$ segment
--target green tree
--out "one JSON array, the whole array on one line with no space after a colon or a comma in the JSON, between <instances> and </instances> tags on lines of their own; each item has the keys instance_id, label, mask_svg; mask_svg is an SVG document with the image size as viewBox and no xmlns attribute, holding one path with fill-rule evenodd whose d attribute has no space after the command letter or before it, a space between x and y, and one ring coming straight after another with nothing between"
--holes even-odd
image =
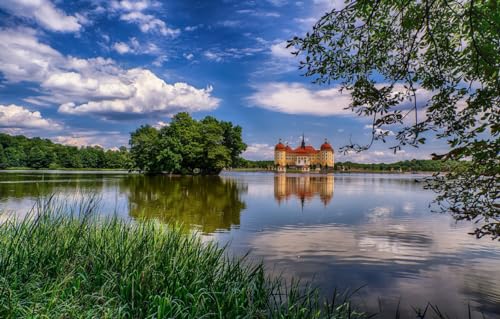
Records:
<instances>
[{"instance_id":1,"label":"green tree","mask_svg":"<svg viewBox=\"0 0 500 319\"><path fill-rule=\"evenodd\" d=\"M456 219L480 222L475 234L479 237L490 235L494 238L500 237L500 204L499 200L500 156L500 6L498 0L408 0L358 0L347 1L345 7L325 14L305 37L292 39L288 44L296 48L295 54L305 56L300 67L317 83L339 82L341 88L351 93L352 101L349 109L361 116L367 116L373 120L372 141L366 145L353 143L344 147L343 151L364 151L376 140L386 141L388 129L397 130L396 141L392 148L396 151L407 145L416 147L433 137L446 141L450 148L443 154L432 154L436 159L460 161L467 160L467 164L458 166L446 175L437 175L428 186L438 192L437 202L441 210L450 212Z\"/></svg>"},{"instance_id":2,"label":"green tree","mask_svg":"<svg viewBox=\"0 0 500 319\"><path fill-rule=\"evenodd\" d=\"M160 152L160 139L158 130L148 125L139 127L135 132L131 133L131 138L129 142L131 156L134 162L135 167L143 171L150 172L161 172L162 168L159 162L158 156Z\"/></svg>"},{"instance_id":3,"label":"green tree","mask_svg":"<svg viewBox=\"0 0 500 319\"><path fill-rule=\"evenodd\" d=\"M2 145L0 143L0 169L4 169L8 167L8 163L7 158L5 155L5 153Z\"/></svg>"},{"instance_id":4,"label":"green tree","mask_svg":"<svg viewBox=\"0 0 500 319\"><path fill-rule=\"evenodd\" d=\"M7 163L9 167L20 167L25 166L26 162L26 156L23 150L23 149L18 148L14 147L8 147L4 149L5 155L7 159Z\"/></svg>"},{"instance_id":5,"label":"green tree","mask_svg":"<svg viewBox=\"0 0 500 319\"><path fill-rule=\"evenodd\" d=\"M230 167L237 162L240 154L246 147L241 138L242 131L240 126L234 126L229 122L220 121L210 115L199 121L195 120L187 113L177 113L170 123L159 131L149 126L143 126L131 134L131 157L136 168L151 173L165 172L181 174L191 174L195 173L208 174L218 174L224 167Z\"/></svg>"},{"instance_id":6,"label":"green tree","mask_svg":"<svg viewBox=\"0 0 500 319\"><path fill-rule=\"evenodd\" d=\"M48 168L50 165L52 161L50 156L45 150L36 146L31 148L28 157L28 166L32 168L38 169L43 168Z\"/></svg>"}]
</instances>

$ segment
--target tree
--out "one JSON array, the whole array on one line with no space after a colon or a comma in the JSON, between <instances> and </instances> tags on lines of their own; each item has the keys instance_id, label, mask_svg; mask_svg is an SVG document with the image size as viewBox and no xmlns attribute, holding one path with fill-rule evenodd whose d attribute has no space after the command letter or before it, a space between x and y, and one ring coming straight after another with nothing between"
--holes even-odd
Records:
<instances>
[{"instance_id":1,"label":"tree","mask_svg":"<svg viewBox=\"0 0 500 319\"><path fill-rule=\"evenodd\" d=\"M2 145L0 143L0 169L4 169L8 167L7 157L5 155L4 150Z\"/></svg>"},{"instance_id":2,"label":"tree","mask_svg":"<svg viewBox=\"0 0 500 319\"><path fill-rule=\"evenodd\" d=\"M158 156L160 152L159 147L160 143L158 130L148 125L139 127L135 132L131 133L131 138L129 142L131 149L130 147L131 156L134 162L135 166L141 170L149 172L161 172L162 168L159 162Z\"/></svg>"},{"instance_id":3,"label":"tree","mask_svg":"<svg viewBox=\"0 0 500 319\"><path fill-rule=\"evenodd\" d=\"M446 141L450 148L443 154L432 154L435 159L459 161L467 160L465 165L459 165L445 176L437 174L428 186L439 193L436 201L440 210L450 212L456 219L479 222L475 234L479 237L490 235L494 238L500 238L500 201L499 197L500 159L500 6L497 0L407 0L360 0L347 2L345 8L326 13L304 38L296 37L288 43L296 49L295 54L305 56L300 66L316 83L325 84L338 81L341 89L349 91L353 100L348 108L360 116L367 116L373 120L371 142L365 144L351 143L342 149L346 152L367 150L376 140L386 141L389 128L398 132L392 150L397 151L406 146L418 146L433 138Z\"/></svg>"},{"instance_id":4,"label":"tree","mask_svg":"<svg viewBox=\"0 0 500 319\"><path fill-rule=\"evenodd\" d=\"M241 127L233 125L229 122L220 121L210 115L199 121L195 120L186 112L175 114L170 123L159 130L149 126L143 126L131 134L131 157L138 169L151 173L166 172L180 174L195 174L199 173L209 175L218 174L224 167L230 167L239 160L239 156L246 147L241 138Z\"/></svg>"},{"instance_id":5,"label":"tree","mask_svg":"<svg viewBox=\"0 0 500 319\"><path fill-rule=\"evenodd\" d=\"M50 154L49 154L44 150L40 148L35 146L36 147L31 148L28 156L28 166L37 169L43 168L47 168L49 167L51 163L51 159Z\"/></svg>"}]
</instances>

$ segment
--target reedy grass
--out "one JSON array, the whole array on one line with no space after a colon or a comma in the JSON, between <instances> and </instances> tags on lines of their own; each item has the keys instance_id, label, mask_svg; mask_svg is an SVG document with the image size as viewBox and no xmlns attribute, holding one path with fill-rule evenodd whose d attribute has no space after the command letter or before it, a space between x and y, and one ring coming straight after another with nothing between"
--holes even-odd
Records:
<instances>
[{"instance_id":1,"label":"reedy grass","mask_svg":"<svg viewBox=\"0 0 500 319\"><path fill-rule=\"evenodd\" d=\"M203 243L197 235L187 234L178 226L167 226L154 222L129 222L115 217L97 218L98 202L95 198L81 200L79 205L69 207L51 199L38 205L27 217L20 219L12 218L0 225L0 318L252 318L361 318L365 316L353 310L348 299L341 299L337 293L332 300L326 303L319 296L318 291L310 287L302 288L296 280L287 286L282 279L272 279L266 276L262 264L252 264L246 258L230 258L224 248L212 243Z\"/></svg>"}]
</instances>

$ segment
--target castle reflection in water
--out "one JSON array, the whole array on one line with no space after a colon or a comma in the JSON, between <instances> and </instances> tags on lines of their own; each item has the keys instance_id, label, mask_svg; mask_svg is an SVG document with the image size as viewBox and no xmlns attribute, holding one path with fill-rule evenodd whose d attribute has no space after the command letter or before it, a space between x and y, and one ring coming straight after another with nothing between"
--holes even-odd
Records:
<instances>
[{"instance_id":1,"label":"castle reflection in water","mask_svg":"<svg viewBox=\"0 0 500 319\"><path fill-rule=\"evenodd\" d=\"M289 175L280 173L282 174L276 174L274 178L274 194L276 201L280 204L283 202L288 200L293 197L299 199L303 206L305 202L315 199L313 198L317 196L325 206L332 200L334 192L334 174L313 176L315 175Z\"/></svg>"}]
</instances>

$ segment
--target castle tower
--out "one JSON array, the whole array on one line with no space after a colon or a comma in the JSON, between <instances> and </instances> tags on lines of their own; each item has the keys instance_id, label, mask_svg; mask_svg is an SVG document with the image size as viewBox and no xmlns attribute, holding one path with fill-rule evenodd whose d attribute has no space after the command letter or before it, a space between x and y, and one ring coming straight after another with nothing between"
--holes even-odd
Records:
<instances>
[{"instance_id":1,"label":"castle tower","mask_svg":"<svg viewBox=\"0 0 500 319\"><path fill-rule=\"evenodd\" d=\"M278 172L285 172L286 170L286 147L282 142L280 138L278 145L277 143L275 147L274 158L274 163L277 168Z\"/></svg>"},{"instance_id":2,"label":"castle tower","mask_svg":"<svg viewBox=\"0 0 500 319\"><path fill-rule=\"evenodd\" d=\"M329 168L333 168L334 164L334 151L331 145L329 144L327 139L325 137L325 142L321 145L320 150L320 162L321 166Z\"/></svg>"}]
</instances>

